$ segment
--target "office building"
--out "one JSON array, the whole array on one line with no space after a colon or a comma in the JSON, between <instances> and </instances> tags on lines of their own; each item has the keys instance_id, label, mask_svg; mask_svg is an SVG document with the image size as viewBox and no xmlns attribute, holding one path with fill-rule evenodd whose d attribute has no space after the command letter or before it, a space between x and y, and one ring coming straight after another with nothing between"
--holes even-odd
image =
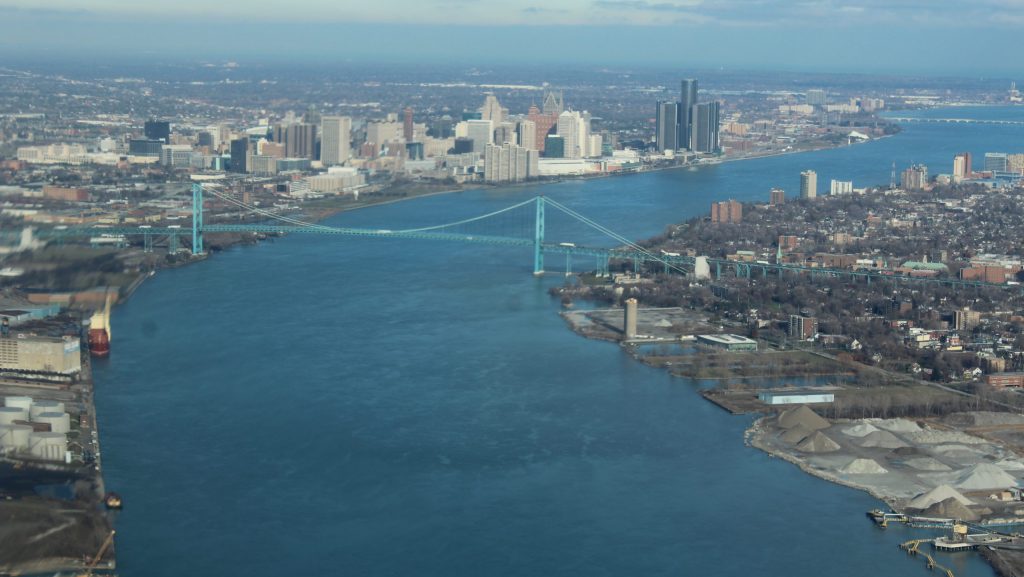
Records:
<instances>
[{"instance_id":1,"label":"office building","mask_svg":"<svg viewBox=\"0 0 1024 577\"><path fill-rule=\"evenodd\" d=\"M726 201L711 203L711 223L736 224L742 222L742 204L734 200L728 200Z\"/></svg>"},{"instance_id":2,"label":"office building","mask_svg":"<svg viewBox=\"0 0 1024 577\"><path fill-rule=\"evenodd\" d=\"M827 95L825 91L820 89L811 89L806 92L806 103L813 106L824 106L827 102Z\"/></svg>"},{"instance_id":3,"label":"office building","mask_svg":"<svg viewBox=\"0 0 1024 577\"><path fill-rule=\"evenodd\" d=\"M508 109L502 107L494 94L488 93L485 97L485 101L479 110L481 120L487 120L491 121L493 127L497 127L505 120L508 115Z\"/></svg>"},{"instance_id":4,"label":"office building","mask_svg":"<svg viewBox=\"0 0 1024 577\"><path fill-rule=\"evenodd\" d=\"M800 173L800 197L804 199L812 199L817 197L817 173L811 169Z\"/></svg>"},{"instance_id":5,"label":"office building","mask_svg":"<svg viewBox=\"0 0 1024 577\"><path fill-rule=\"evenodd\" d=\"M852 194L853 190L853 185L852 181L841 181L833 179L830 186L830 195L839 195Z\"/></svg>"},{"instance_id":6,"label":"office building","mask_svg":"<svg viewBox=\"0 0 1024 577\"><path fill-rule=\"evenodd\" d=\"M139 139L131 139L129 142L129 155L135 156L156 157L161 157L162 148L165 143L161 140Z\"/></svg>"},{"instance_id":7,"label":"office building","mask_svg":"<svg viewBox=\"0 0 1024 577\"><path fill-rule=\"evenodd\" d=\"M321 143L320 160L324 166L332 166L341 165L347 162L351 155L351 118L346 116L324 116L321 121Z\"/></svg>"},{"instance_id":8,"label":"office building","mask_svg":"<svg viewBox=\"0 0 1024 577\"><path fill-rule=\"evenodd\" d=\"M493 143L501 145L499 144L509 143L518 145L519 143L515 124L511 122L502 122L501 124L495 127Z\"/></svg>"},{"instance_id":9,"label":"office building","mask_svg":"<svg viewBox=\"0 0 1024 577\"><path fill-rule=\"evenodd\" d=\"M676 150L680 148L680 143L678 137L678 131L680 128L678 115L681 108L677 102L658 101L656 112L656 147L660 151Z\"/></svg>"},{"instance_id":10,"label":"office building","mask_svg":"<svg viewBox=\"0 0 1024 577\"><path fill-rule=\"evenodd\" d=\"M1007 157L1007 171L1019 174L1024 174L1024 154L1009 154Z\"/></svg>"},{"instance_id":11,"label":"office building","mask_svg":"<svg viewBox=\"0 0 1024 577\"><path fill-rule=\"evenodd\" d=\"M914 165L903 171L901 178L901 185L906 190L919 190L925 188L928 182L928 178L927 167L923 165Z\"/></svg>"},{"instance_id":12,"label":"office building","mask_svg":"<svg viewBox=\"0 0 1024 577\"><path fill-rule=\"evenodd\" d=\"M493 144L493 124L491 120L471 120L465 121L467 125L467 137L473 141L473 152L479 154L484 154L487 144Z\"/></svg>"},{"instance_id":13,"label":"office building","mask_svg":"<svg viewBox=\"0 0 1024 577\"><path fill-rule=\"evenodd\" d=\"M536 134L536 123L531 120L520 120L516 127L516 133L518 145L531 150L538 150Z\"/></svg>"},{"instance_id":14,"label":"office building","mask_svg":"<svg viewBox=\"0 0 1024 577\"><path fill-rule=\"evenodd\" d=\"M691 150L704 153L718 153L720 149L719 126L719 102L700 103L692 106Z\"/></svg>"},{"instance_id":15,"label":"office building","mask_svg":"<svg viewBox=\"0 0 1024 577\"><path fill-rule=\"evenodd\" d=\"M272 133L272 141L285 144L285 156L289 158L316 158L316 146L317 126L312 124L297 123L285 125L279 124L274 126Z\"/></svg>"},{"instance_id":16,"label":"office building","mask_svg":"<svg viewBox=\"0 0 1024 577\"><path fill-rule=\"evenodd\" d=\"M562 136L556 135L548 135L545 139L544 154L542 155L546 158L565 158L565 140Z\"/></svg>"},{"instance_id":17,"label":"office building","mask_svg":"<svg viewBox=\"0 0 1024 577\"><path fill-rule=\"evenodd\" d=\"M557 124L559 112L555 114L542 113L540 109L532 105L529 110L527 117L528 120L534 123L535 129L535 143L536 149L543 152L546 144L546 137L551 134Z\"/></svg>"},{"instance_id":18,"label":"office building","mask_svg":"<svg viewBox=\"0 0 1024 577\"><path fill-rule=\"evenodd\" d=\"M774 206L781 205L785 203L785 193L783 189L779 188L772 188L770 191L770 205Z\"/></svg>"},{"instance_id":19,"label":"office building","mask_svg":"<svg viewBox=\"0 0 1024 577\"><path fill-rule=\"evenodd\" d=\"M555 133L563 139L563 158L577 159L583 157L581 138L581 125L583 121L578 112L572 111L565 111L559 115Z\"/></svg>"},{"instance_id":20,"label":"office building","mask_svg":"<svg viewBox=\"0 0 1024 577\"><path fill-rule=\"evenodd\" d=\"M987 172L1006 172L1008 169L1008 155L1005 153L986 153L984 157L984 170Z\"/></svg>"},{"instance_id":21,"label":"office building","mask_svg":"<svg viewBox=\"0 0 1024 577\"><path fill-rule=\"evenodd\" d=\"M231 172L244 173L248 172L248 161L250 140L246 137L231 140L230 146L231 168Z\"/></svg>"},{"instance_id":22,"label":"office building","mask_svg":"<svg viewBox=\"0 0 1024 577\"><path fill-rule=\"evenodd\" d=\"M564 110L564 100L562 92L557 92L545 90L543 100L542 109L542 113L557 118Z\"/></svg>"},{"instance_id":23,"label":"office building","mask_svg":"<svg viewBox=\"0 0 1024 577\"><path fill-rule=\"evenodd\" d=\"M411 142L414 138L413 109L410 107L406 107L403 112L403 135L406 142Z\"/></svg>"},{"instance_id":24,"label":"office building","mask_svg":"<svg viewBox=\"0 0 1024 577\"><path fill-rule=\"evenodd\" d=\"M681 84L680 100L678 106L676 135L677 135L677 148L690 148L693 134L693 108L698 102L698 83L696 79L682 79Z\"/></svg>"},{"instance_id":25,"label":"office building","mask_svg":"<svg viewBox=\"0 0 1024 577\"><path fill-rule=\"evenodd\" d=\"M166 144L170 144L170 123L166 121L147 120L144 125L144 134L147 140L158 140Z\"/></svg>"}]
</instances>

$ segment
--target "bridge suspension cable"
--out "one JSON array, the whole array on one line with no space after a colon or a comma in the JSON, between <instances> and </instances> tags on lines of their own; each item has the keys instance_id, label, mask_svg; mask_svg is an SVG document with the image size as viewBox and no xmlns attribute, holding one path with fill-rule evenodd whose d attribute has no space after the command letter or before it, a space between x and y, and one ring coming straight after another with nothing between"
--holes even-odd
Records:
<instances>
[{"instance_id":1,"label":"bridge suspension cable","mask_svg":"<svg viewBox=\"0 0 1024 577\"><path fill-rule=\"evenodd\" d=\"M602 233L655 261L660 262L667 267L686 275L688 271L670 262L666 259L651 252L627 238L621 235L583 215L553 200L546 198L545 203L597 230Z\"/></svg>"}]
</instances>

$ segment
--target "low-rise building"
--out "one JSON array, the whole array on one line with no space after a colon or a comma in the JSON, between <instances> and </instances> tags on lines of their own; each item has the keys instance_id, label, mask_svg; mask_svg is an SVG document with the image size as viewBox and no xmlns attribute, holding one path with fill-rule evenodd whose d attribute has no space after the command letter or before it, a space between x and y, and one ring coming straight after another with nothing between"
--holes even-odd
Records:
<instances>
[{"instance_id":1,"label":"low-rise building","mask_svg":"<svg viewBox=\"0 0 1024 577\"><path fill-rule=\"evenodd\" d=\"M756 351L758 347L757 341L749 338L733 334L716 334L712 335L698 335L697 339L699 343L710 347L722 349L729 351Z\"/></svg>"}]
</instances>

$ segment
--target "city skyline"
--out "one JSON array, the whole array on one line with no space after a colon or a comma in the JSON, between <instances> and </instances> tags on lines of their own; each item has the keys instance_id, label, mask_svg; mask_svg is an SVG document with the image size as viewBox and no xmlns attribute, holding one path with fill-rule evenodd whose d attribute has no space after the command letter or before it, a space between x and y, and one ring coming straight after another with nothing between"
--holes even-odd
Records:
<instances>
[{"instance_id":1,"label":"city skyline","mask_svg":"<svg viewBox=\"0 0 1024 577\"><path fill-rule=\"evenodd\" d=\"M990 59L991 54L1016 49L1016 26L1024 20L1015 1L991 0L965 6L912 0L892 5L873 0L843 4L826 1L800 5L774 1L710 3L697 0L655 3L642 0L567 0L555 6L507 6L489 3L416 2L394 1L379 5L307 0L278 9L242 10L239 2L232 0L212 6L189 0L175 5L173 9L108 0L98 2L54 1L41 10L22 0L15 0L4 5L10 31L0 42L0 50L12 54L56 57L114 53L124 59L217 57L280 60L300 57L305 61L429 61L497 63L535 59L545 62L668 64L692 67L748 67L756 69L822 70L852 72L912 72L936 75L965 73L1014 76L1022 67ZM298 46L255 41L269 31L301 31L302 37L319 45L314 55ZM583 55L548 50L551 37L569 46L581 41L590 47ZM519 48L514 55L504 50L505 40L516 39ZM594 44L591 39L613 33L616 40ZM652 33L652 29L676 29L678 34ZM950 31L959 34L958 42L947 42ZM715 50L692 50L697 46L715 46ZM186 44L179 43L184 34L193 39ZM756 52L744 47L758 45Z\"/></svg>"}]
</instances>

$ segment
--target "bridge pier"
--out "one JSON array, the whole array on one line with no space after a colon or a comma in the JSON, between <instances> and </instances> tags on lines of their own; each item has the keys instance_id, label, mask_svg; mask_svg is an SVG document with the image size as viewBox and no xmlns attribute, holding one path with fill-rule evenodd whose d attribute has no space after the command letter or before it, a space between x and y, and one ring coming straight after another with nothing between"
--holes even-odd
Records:
<instances>
[{"instance_id":1,"label":"bridge pier","mask_svg":"<svg viewBox=\"0 0 1024 577\"><path fill-rule=\"evenodd\" d=\"M203 243L203 191L202 184L195 182L192 186L193 201L192 212L192 252L194 256L204 252Z\"/></svg>"},{"instance_id":2,"label":"bridge pier","mask_svg":"<svg viewBox=\"0 0 1024 577\"><path fill-rule=\"evenodd\" d=\"M541 276L544 272L544 257L543 248L545 229L545 201L543 196L538 196L536 200L536 212L534 246L534 276Z\"/></svg>"}]
</instances>

